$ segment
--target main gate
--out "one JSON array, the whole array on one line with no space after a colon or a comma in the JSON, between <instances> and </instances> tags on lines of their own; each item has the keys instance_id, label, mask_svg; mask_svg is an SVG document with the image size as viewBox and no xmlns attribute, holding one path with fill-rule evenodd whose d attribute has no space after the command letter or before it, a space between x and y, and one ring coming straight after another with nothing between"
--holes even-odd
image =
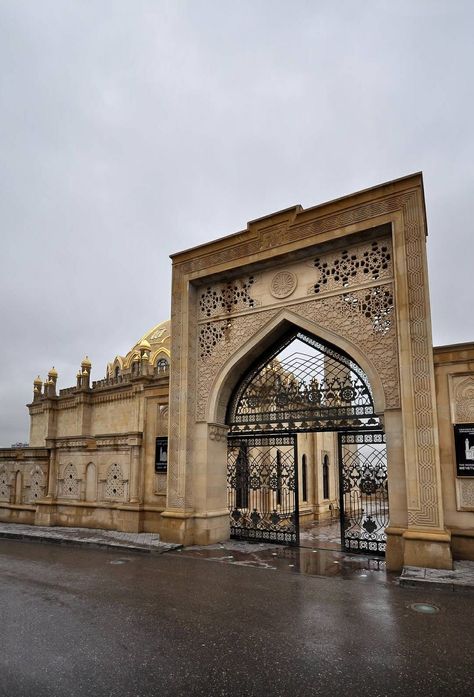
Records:
<instances>
[{"instance_id":1,"label":"main gate","mask_svg":"<svg viewBox=\"0 0 474 697\"><path fill-rule=\"evenodd\" d=\"M339 473L342 546L347 550L382 554L385 549L385 528L388 524L387 474L385 440L380 421L375 413L370 385L364 371L347 354L300 331L292 331L276 347L259 361L242 380L231 399L228 412L229 425L227 482L231 529L231 537L256 541L277 542L295 545L299 544L299 511L297 433L326 431L339 432Z\"/></svg>"}]
</instances>

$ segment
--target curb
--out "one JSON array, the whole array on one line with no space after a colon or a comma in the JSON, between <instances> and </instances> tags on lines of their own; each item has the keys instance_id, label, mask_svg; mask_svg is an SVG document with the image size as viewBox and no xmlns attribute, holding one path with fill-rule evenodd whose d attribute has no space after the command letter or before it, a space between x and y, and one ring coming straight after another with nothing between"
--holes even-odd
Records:
<instances>
[{"instance_id":1,"label":"curb","mask_svg":"<svg viewBox=\"0 0 474 697\"><path fill-rule=\"evenodd\" d=\"M123 550L154 555L161 555L182 548L182 545L173 545L166 548L140 547L141 546L123 544L111 541L109 542L90 541L85 539L76 539L57 537L43 537L39 535L34 535L22 532L18 533L12 532L0 531L0 538L31 542L37 542L45 544L56 544L70 546L85 546L97 549L105 549L113 551Z\"/></svg>"},{"instance_id":2,"label":"curb","mask_svg":"<svg viewBox=\"0 0 474 697\"><path fill-rule=\"evenodd\" d=\"M443 590L451 592L459 592L463 593L468 592L474 592L474 585L468 585L468 584L444 582L427 580L414 579L410 579L399 577L399 586L407 588L423 588L433 590Z\"/></svg>"}]
</instances>

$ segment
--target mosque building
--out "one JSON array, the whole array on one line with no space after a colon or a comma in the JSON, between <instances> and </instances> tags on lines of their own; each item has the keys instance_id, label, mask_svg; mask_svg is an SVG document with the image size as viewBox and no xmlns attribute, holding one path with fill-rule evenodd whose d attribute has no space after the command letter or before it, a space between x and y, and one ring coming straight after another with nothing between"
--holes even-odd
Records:
<instances>
[{"instance_id":1,"label":"mosque building","mask_svg":"<svg viewBox=\"0 0 474 697\"><path fill-rule=\"evenodd\" d=\"M211 544L229 538L294 545L323 543L324 530L335 530L340 550L386 556L387 567L397 570L407 565L451 569L453 559L474 559L474 343L432 347L426 255L427 229L422 175L415 174L308 209L297 206L249 222L245 230L173 256L172 318L153 327L127 353L108 362L103 380L91 381L91 360L86 356L80 364L75 386L59 389L56 369L33 381L29 446L0 449L0 519L5 522L155 532L167 541L189 544Z\"/></svg>"}]
</instances>

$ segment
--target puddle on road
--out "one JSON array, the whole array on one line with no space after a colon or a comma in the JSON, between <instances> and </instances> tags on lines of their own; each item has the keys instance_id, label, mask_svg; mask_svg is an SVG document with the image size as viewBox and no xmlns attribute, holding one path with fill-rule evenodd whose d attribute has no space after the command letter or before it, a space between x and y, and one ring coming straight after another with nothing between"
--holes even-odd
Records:
<instances>
[{"instance_id":1,"label":"puddle on road","mask_svg":"<svg viewBox=\"0 0 474 697\"><path fill-rule=\"evenodd\" d=\"M298 548L230 541L221 545L214 545L207 547L200 546L183 548L179 553L183 556L202 559L215 562L271 570L284 571L288 573L300 573L308 575L358 580L367 583L395 583L397 576L386 571L385 559L381 558L369 557L361 555L353 555L333 550L324 549Z\"/></svg>"},{"instance_id":2,"label":"puddle on road","mask_svg":"<svg viewBox=\"0 0 474 697\"><path fill-rule=\"evenodd\" d=\"M120 565L128 563L131 560L129 559L115 559L111 560L107 563L114 565Z\"/></svg>"}]
</instances>

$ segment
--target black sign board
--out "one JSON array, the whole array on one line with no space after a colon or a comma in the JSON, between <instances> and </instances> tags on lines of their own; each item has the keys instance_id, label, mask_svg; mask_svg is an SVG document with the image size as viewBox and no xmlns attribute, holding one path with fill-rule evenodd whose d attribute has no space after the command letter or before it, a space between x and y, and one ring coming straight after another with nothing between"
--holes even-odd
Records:
<instances>
[{"instance_id":1,"label":"black sign board","mask_svg":"<svg viewBox=\"0 0 474 697\"><path fill-rule=\"evenodd\" d=\"M160 473L167 473L167 465L168 443L168 438L164 437L162 438L156 438L155 465L155 472Z\"/></svg>"},{"instance_id":2,"label":"black sign board","mask_svg":"<svg viewBox=\"0 0 474 697\"><path fill-rule=\"evenodd\" d=\"M457 467L457 476L467 476L474 477L474 424L460 424L454 426L454 431Z\"/></svg>"}]
</instances>

